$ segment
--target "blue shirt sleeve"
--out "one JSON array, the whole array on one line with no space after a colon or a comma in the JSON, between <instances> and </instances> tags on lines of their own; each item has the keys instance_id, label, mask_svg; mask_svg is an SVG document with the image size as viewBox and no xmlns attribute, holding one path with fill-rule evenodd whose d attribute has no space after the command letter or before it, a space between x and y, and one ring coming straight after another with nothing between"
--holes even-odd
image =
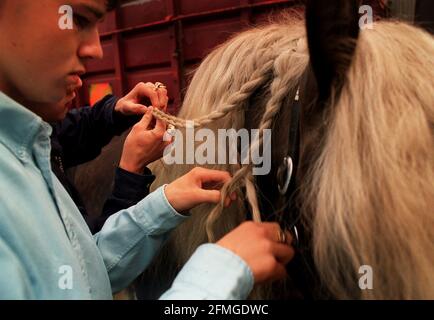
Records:
<instances>
[{"instance_id":1,"label":"blue shirt sleeve","mask_svg":"<svg viewBox=\"0 0 434 320\"><path fill-rule=\"evenodd\" d=\"M164 185L134 206L113 215L106 221L101 231L94 236L98 247L102 256L108 272L113 292L118 292L128 286L150 263L168 236L170 231L186 219L188 218L179 214L169 203L164 193Z\"/></svg>"},{"instance_id":2,"label":"blue shirt sleeve","mask_svg":"<svg viewBox=\"0 0 434 320\"><path fill-rule=\"evenodd\" d=\"M171 288L159 298L163 300L243 300L247 298L253 288L254 282L254 278L250 268L241 258L230 251L216 244L204 244L198 248L176 278Z\"/></svg>"},{"instance_id":3,"label":"blue shirt sleeve","mask_svg":"<svg viewBox=\"0 0 434 320\"><path fill-rule=\"evenodd\" d=\"M164 193L165 186L162 186L135 206L115 214L108 219L100 232L96 234L95 238L108 272L113 292L117 292L128 286L150 263L168 236L171 230L188 218L178 213L169 203ZM254 281L253 275L247 264L238 256L223 247L213 244L204 244L198 248L176 278L171 288L160 299L196 299L200 300L209 299L231 299L238 300L247 298L253 287Z\"/></svg>"},{"instance_id":4,"label":"blue shirt sleeve","mask_svg":"<svg viewBox=\"0 0 434 320\"><path fill-rule=\"evenodd\" d=\"M9 299L7 300L12 300L35 299L35 298L32 294L32 287L31 282L21 262L18 257L2 238L0 236L0 270L1 274L0 279L0 300Z\"/></svg>"}]
</instances>

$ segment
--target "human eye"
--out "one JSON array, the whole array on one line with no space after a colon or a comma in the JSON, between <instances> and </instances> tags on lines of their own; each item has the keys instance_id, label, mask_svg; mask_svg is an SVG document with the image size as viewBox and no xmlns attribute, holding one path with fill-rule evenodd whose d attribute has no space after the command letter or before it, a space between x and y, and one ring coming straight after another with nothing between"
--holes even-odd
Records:
<instances>
[{"instance_id":1,"label":"human eye","mask_svg":"<svg viewBox=\"0 0 434 320\"><path fill-rule=\"evenodd\" d=\"M74 21L78 28L80 29L84 29L88 28L91 24L92 22L86 17L82 15L78 14L74 14Z\"/></svg>"}]
</instances>

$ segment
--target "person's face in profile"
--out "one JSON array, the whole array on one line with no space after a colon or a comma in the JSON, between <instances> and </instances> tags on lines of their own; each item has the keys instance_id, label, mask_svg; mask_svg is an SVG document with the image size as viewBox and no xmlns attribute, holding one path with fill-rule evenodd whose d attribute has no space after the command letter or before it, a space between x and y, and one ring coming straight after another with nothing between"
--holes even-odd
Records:
<instances>
[{"instance_id":1,"label":"person's face in profile","mask_svg":"<svg viewBox=\"0 0 434 320\"><path fill-rule=\"evenodd\" d=\"M75 97L75 91L83 85L79 76L85 72L84 63L87 59L102 58L103 54L99 38L97 25L106 13L106 0L19 0L1 0L0 8L0 90L15 100L36 113L47 121L53 121L60 120L59 116L64 115L65 106ZM72 8L72 16L68 16L66 12L59 9L66 4ZM71 28L66 27L68 19L72 19Z\"/></svg>"}]
</instances>

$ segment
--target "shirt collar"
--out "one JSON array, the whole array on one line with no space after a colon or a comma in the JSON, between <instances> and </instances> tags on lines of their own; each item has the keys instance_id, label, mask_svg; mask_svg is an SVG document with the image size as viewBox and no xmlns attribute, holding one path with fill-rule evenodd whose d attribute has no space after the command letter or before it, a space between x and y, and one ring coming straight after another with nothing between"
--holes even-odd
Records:
<instances>
[{"instance_id":1,"label":"shirt collar","mask_svg":"<svg viewBox=\"0 0 434 320\"><path fill-rule=\"evenodd\" d=\"M36 138L39 134L49 138L53 129L37 115L0 91L0 141L17 156L20 160L25 161L31 153L32 148Z\"/></svg>"}]
</instances>

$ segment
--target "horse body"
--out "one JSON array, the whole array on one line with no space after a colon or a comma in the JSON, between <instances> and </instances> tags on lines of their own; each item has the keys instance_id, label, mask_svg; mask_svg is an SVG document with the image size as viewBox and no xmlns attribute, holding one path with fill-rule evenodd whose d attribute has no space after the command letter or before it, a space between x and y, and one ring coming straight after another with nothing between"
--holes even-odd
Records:
<instances>
[{"instance_id":1,"label":"horse body","mask_svg":"<svg viewBox=\"0 0 434 320\"><path fill-rule=\"evenodd\" d=\"M304 20L292 18L241 33L211 53L200 66L192 81L179 115L183 119L200 119L225 106L233 106L233 110L205 125L215 132L221 128L272 128L272 171L266 176L248 177L249 170L240 165L211 165L207 167L229 171L238 178L237 184L233 186L239 195L237 204L225 210L206 204L192 210L190 219L174 231L152 264L138 280L139 298L155 299L169 287L175 276L198 246L209 241L210 231L213 238L218 239L243 221L252 218L256 200L263 221L278 221L284 226L297 225L300 238L297 257L289 267L289 280L268 286L257 287L250 298L306 298L310 297L365 298L419 298L434 297L434 285L431 276L434 266L432 252L434 240L433 217L434 197L432 183L434 176L434 127L433 66L434 41L428 33L402 23L378 22L372 30L363 31L360 36L354 28L354 8L358 1L346 1L334 14L321 16L321 22L316 26L308 23L308 40ZM298 90L302 101L297 144L296 169L291 179L290 194L279 194L279 168L292 146L290 128ZM192 169L194 165L166 165L160 160L151 166L157 178L153 185L154 189L177 178ZM361 265L372 265L378 282L376 290L363 291L358 287L357 274ZM249 178L255 182L257 195L249 194ZM348 31L334 27L336 16L341 17L340 26L348 26ZM397 68L391 62L404 64ZM312 9L319 3L311 1ZM311 14L325 12L312 10ZM332 66L324 71L323 65Z\"/></svg>"}]
</instances>

